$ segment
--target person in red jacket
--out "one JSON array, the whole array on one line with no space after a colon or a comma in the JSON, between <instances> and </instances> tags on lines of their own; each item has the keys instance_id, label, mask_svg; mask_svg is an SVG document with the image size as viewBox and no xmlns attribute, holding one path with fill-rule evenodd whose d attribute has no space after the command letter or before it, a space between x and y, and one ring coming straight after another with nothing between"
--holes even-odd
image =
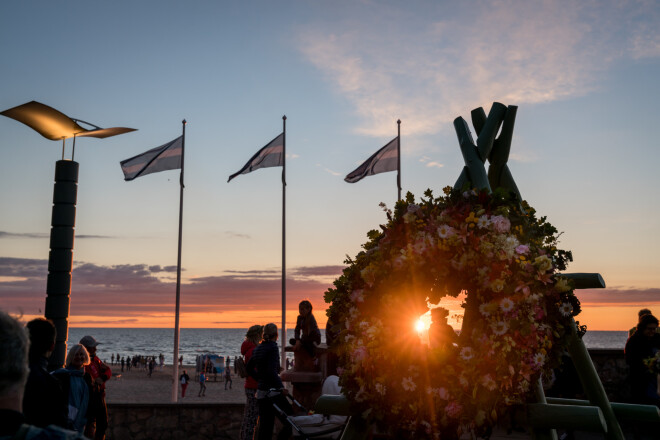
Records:
<instances>
[{"instance_id":1,"label":"person in red jacket","mask_svg":"<svg viewBox=\"0 0 660 440\"><path fill-rule=\"evenodd\" d=\"M85 372L90 374L93 382L92 391L90 397L88 419L84 434L88 438L96 440L104 440L108 424L107 407L105 399L105 382L111 378L112 374L110 368L96 356L97 347L99 344L93 337L88 335L83 337L79 343L87 349L91 360L90 364L85 365Z\"/></svg>"},{"instance_id":2,"label":"person in red jacket","mask_svg":"<svg viewBox=\"0 0 660 440\"><path fill-rule=\"evenodd\" d=\"M257 382L255 379L248 375L245 381L245 392L247 400L244 412L244 417L241 428L240 436L240 440L249 440L253 439L255 428L257 424L258 416L259 412L257 398L256 400ZM244 357L245 365L249 361L255 348L261 341L263 334L263 326L259 325L253 325L248 330L244 341L241 347L241 353Z\"/></svg>"}]
</instances>

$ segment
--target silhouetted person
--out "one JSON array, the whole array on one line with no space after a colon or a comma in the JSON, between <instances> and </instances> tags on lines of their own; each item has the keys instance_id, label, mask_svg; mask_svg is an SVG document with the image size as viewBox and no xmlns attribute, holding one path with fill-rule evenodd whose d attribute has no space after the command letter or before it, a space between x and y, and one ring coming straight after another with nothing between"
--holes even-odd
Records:
<instances>
[{"instance_id":1,"label":"silhouetted person","mask_svg":"<svg viewBox=\"0 0 660 440\"><path fill-rule=\"evenodd\" d=\"M90 398L87 425L85 429L85 435L96 440L104 440L108 424L107 407L105 399L105 382L110 379L112 375L109 367L96 356L97 347L99 343L91 336L83 336L79 343L85 347L89 354L91 362L84 367L85 371L90 374L93 382L92 392Z\"/></svg>"},{"instance_id":2,"label":"silhouetted person","mask_svg":"<svg viewBox=\"0 0 660 440\"><path fill-rule=\"evenodd\" d=\"M634 403L660 405L660 397L657 392L658 381L657 378L657 373L653 372L645 365L644 360L653 357L660 349L660 336L657 332L659 320L651 314L642 317L634 334L628 340L625 347L625 358L629 368L629 376L631 388L631 395Z\"/></svg>"},{"instance_id":3,"label":"silhouetted person","mask_svg":"<svg viewBox=\"0 0 660 440\"><path fill-rule=\"evenodd\" d=\"M28 374L28 351L29 343L27 330L16 320L0 309L0 438L17 439L60 440L84 440L83 436L74 431L69 431L54 425L43 428L28 424L22 412L24 392Z\"/></svg>"},{"instance_id":4,"label":"silhouetted person","mask_svg":"<svg viewBox=\"0 0 660 440\"><path fill-rule=\"evenodd\" d=\"M452 327L448 324L447 320L449 312L444 308L438 307L431 310L432 319L432 323L429 329L429 344L432 349L438 348L442 349L453 348L453 343L458 340L457 336Z\"/></svg>"},{"instance_id":5,"label":"silhouetted person","mask_svg":"<svg viewBox=\"0 0 660 440\"><path fill-rule=\"evenodd\" d=\"M29 367L30 371L26 385L23 401L23 413L28 423L42 428L52 424L65 428L67 427L67 420L68 408L65 395L57 379L51 376L47 370L48 360L55 346L56 330L52 322L43 318L36 318L26 325L30 336Z\"/></svg>"}]
</instances>

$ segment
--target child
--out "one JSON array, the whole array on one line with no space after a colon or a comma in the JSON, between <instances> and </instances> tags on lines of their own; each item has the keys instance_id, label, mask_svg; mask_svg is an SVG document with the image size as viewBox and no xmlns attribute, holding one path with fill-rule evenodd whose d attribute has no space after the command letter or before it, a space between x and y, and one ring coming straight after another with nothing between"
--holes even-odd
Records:
<instances>
[{"instance_id":1,"label":"child","mask_svg":"<svg viewBox=\"0 0 660 440\"><path fill-rule=\"evenodd\" d=\"M198 397L203 396L205 396L206 386L205 384L206 378L204 371L201 371L199 377L200 391L199 389Z\"/></svg>"},{"instance_id":2,"label":"child","mask_svg":"<svg viewBox=\"0 0 660 440\"><path fill-rule=\"evenodd\" d=\"M299 303L299 315L297 319L297 323L295 329L295 338L289 341L291 345L294 345L294 351L300 350L301 347L306 350L313 359L315 356L315 344L321 344L321 335L315 318L312 312L312 306L311 302L307 300L304 300Z\"/></svg>"}]
</instances>

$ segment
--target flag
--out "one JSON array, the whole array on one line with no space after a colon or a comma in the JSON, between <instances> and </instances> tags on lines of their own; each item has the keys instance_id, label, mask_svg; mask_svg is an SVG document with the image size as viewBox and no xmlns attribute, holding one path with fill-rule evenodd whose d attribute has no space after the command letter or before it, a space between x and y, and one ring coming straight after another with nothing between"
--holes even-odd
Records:
<instances>
[{"instance_id":1,"label":"flag","mask_svg":"<svg viewBox=\"0 0 660 440\"><path fill-rule=\"evenodd\" d=\"M391 141L379 150L363 163L356 169L347 175L344 180L349 183L355 183L365 177L385 172L398 170L398 154L399 138L398 136Z\"/></svg>"},{"instance_id":2,"label":"flag","mask_svg":"<svg viewBox=\"0 0 660 440\"><path fill-rule=\"evenodd\" d=\"M240 174L246 174L258 169L270 167L283 166L284 158L284 131L256 153L245 165L241 170L228 177L228 182Z\"/></svg>"},{"instance_id":3,"label":"flag","mask_svg":"<svg viewBox=\"0 0 660 440\"><path fill-rule=\"evenodd\" d=\"M181 164L183 145L183 135L172 141L131 158L121 161L120 164L125 177L125 181L130 181L141 176L157 172L182 168Z\"/></svg>"}]
</instances>

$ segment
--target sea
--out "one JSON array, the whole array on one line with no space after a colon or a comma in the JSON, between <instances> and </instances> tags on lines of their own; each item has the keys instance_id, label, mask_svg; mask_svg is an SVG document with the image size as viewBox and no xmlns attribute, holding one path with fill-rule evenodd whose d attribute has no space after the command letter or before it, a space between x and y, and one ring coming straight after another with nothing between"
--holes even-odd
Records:
<instances>
[{"instance_id":1,"label":"sea","mask_svg":"<svg viewBox=\"0 0 660 440\"><path fill-rule=\"evenodd\" d=\"M130 356L138 355L149 356L157 356L162 353L166 364L173 364L174 330L166 328L69 328L68 345L75 344L85 335L92 335L100 344L97 349L97 354L103 361L111 362L111 355ZM180 330L179 353L184 359L184 364L195 364L197 356L204 354L213 354L226 357L240 356L240 348L245 337L246 329L201 329L184 328ZM603 349L623 349L628 336L628 331L587 331L584 337L586 348ZM294 337L294 329L287 329L287 340ZM322 340L325 341L325 331L321 328Z\"/></svg>"}]
</instances>

